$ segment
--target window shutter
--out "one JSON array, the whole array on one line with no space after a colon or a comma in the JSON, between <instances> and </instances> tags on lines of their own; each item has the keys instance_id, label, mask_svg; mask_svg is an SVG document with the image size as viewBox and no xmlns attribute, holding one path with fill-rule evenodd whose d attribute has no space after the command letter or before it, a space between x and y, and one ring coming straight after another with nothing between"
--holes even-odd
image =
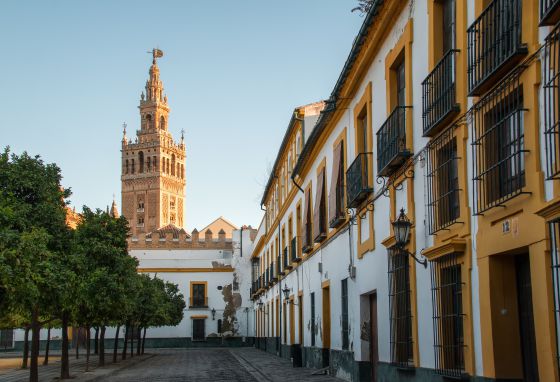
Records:
<instances>
[{"instance_id":1,"label":"window shutter","mask_svg":"<svg viewBox=\"0 0 560 382\"><path fill-rule=\"evenodd\" d=\"M333 164L331 181L328 207L329 211L328 215L329 223L335 219L342 208L339 204L339 198L337 198L337 191L343 185L339 183L340 174L341 170L340 165L342 158L342 141L337 144L334 150Z\"/></svg>"},{"instance_id":2,"label":"window shutter","mask_svg":"<svg viewBox=\"0 0 560 382\"><path fill-rule=\"evenodd\" d=\"M310 239L308 234L308 224L312 224L311 223L308 218L308 217L310 213L310 189L308 189L305 193L305 202L303 218L302 231L300 234L303 240L303 247L305 247L310 244Z\"/></svg>"},{"instance_id":3,"label":"window shutter","mask_svg":"<svg viewBox=\"0 0 560 382\"><path fill-rule=\"evenodd\" d=\"M316 240L322 233L321 216L321 209L324 204L323 202L324 178L325 169L323 168L318 175L317 182L317 186L315 204L314 208L313 223L313 239Z\"/></svg>"}]
</instances>

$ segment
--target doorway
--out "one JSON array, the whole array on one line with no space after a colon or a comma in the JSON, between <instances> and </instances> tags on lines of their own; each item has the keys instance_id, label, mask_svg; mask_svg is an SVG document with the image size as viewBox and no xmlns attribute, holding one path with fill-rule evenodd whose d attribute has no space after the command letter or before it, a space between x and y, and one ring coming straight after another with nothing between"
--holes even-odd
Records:
<instances>
[{"instance_id":1,"label":"doorway","mask_svg":"<svg viewBox=\"0 0 560 382\"><path fill-rule=\"evenodd\" d=\"M536 343L534 321L532 298L532 291L529 254L516 256L516 269L517 291L519 326L521 345L521 352L523 368L524 381L539 382L538 367L536 349Z\"/></svg>"},{"instance_id":2,"label":"doorway","mask_svg":"<svg viewBox=\"0 0 560 382\"><path fill-rule=\"evenodd\" d=\"M193 341L203 341L205 338L205 319L193 319Z\"/></svg>"},{"instance_id":3,"label":"doorway","mask_svg":"<svg viewBox=\"0 0 560 382\"><path fill-rule=\"evenodd\" d=\"M330 311L330 288L331 287L327 286L322 289L322 316L323 328L322 335L323 333L322 340L322 344L324 349L329 349L331 344L331 333L330 335L331 330Z\"/></svg>"},{"instance_id":4,"label":"doorway","mask_svg":"<svg viewBox=\"0 0 560 382\"><path fill-rule=\"evenodd\" d=\"M370 356L369 359L371 367L371 381L376 382L376 375L378 359L378 336L377 313L377 293L375 292L369 295L369 317L370 315L369 324L370 324L369 331L369 352Z\"/></svg>"}]
</instances>

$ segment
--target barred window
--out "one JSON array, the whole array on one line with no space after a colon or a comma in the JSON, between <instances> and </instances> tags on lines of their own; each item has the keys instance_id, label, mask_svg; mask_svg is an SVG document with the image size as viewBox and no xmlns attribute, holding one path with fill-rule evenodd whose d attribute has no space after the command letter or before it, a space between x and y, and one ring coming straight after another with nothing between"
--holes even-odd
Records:
<instances>
[{"instance_id":1,"label":"barred window","mask_svg":"<svg viewBox=\"0 0 560 382\"><path fill-rule=\"evenodd\" d=\"M427 196L428 218L428 225L429 233L433 234L441 230L446 228L456 222L460 215L459 196L459 192L457 144L455 136L453 135L454 129L451 127L438 137L431 141L426 150L426 173L428 188Z\"/></svg>"},{"instance_id":2,"label":"barred window","mask_svg":"<svg viewBox=\"0 0 560 382\"><path fill-rule=\"evenodd\" d=\"M554 294L554 315L556 326L556 352L557 366L560 372L560 293L560 219L557 219L549 223L550 235L550 249L552 269L552 278Z\"/></svg>"},{"instance_id":3,"label":"barred window","mask_svg":"<svg viewBox=\"0 0 560 382\"><path fill-rule=\"evenodd\" d=\"M546 174L548 179L560 179L560 130L559 126L560 102L559 94L560 88L560 25L555 27L547 37L545 42L543 62L543 89L544 111L543 116L545 132L546 160Z\"/></svg>"},{"instance_id":4,"label":"barred window","mask_svg":"<svg viewBox=\"0 0 560 382\"><path fill-rule=\"evenodd\" d=\"M480 214L494 207L498 206L518 195L522 194L525 183L524 139L523 96L522 88L519 82L519 72L515 72L508 78L494 91L483 98L472 107L473 115L473 143L474 175L473 180L475 192L473 193L475 214Z\"/></svg>"},{"instance_id":5,"label":"barred window","mask_svg":"<svg viewBox=\"0 0 560 382\"><path fill-rule=\"evenodd\" d=\"M409 257L407 253L391 247L388 251L389 261L388 277L389 281L389 303L391 363L401 367L413 367L412 317L410 295L409 264Z\"/></svg>"},{"instance_id":6,"label":"barred window","mask_svg":"<svg viewBox=\"0 0 560 382\"><path fill-rule=\"evenodd\" d=\"M342 310L341 317L341 325L342 333L341 331L342 339L342 350L349 350L349 333L348 310L348 279L343 279L341 282L341 312Z\"/></svg>"},{"instance_id":7,"label":"barred window","mask_svg":"<svg viewBox=\"0 0 560 382\"><path fill-rule=\"evenodd\" d=\"M462 304L462 290L463 284L461 274L461 265L457 261L460 254L454 253L430 262L432 293L434 337L434 347L437 373L452 377L460 377L465 373L464 356L464 331L463 327L464 319Z\"/></svg>"}]
</instances>

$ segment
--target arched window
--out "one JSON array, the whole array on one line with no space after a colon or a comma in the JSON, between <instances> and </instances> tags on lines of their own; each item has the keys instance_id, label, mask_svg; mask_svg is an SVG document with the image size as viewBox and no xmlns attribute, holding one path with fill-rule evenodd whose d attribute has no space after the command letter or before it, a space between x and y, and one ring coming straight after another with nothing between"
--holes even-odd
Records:
<instances>
[{"instance_id":1,"label":"arched window","mask_svg":"<svg viewBox=\"0 0 560 382\"><path fill-rule=\"evenodd\" d=\"M185 165L181 164L181 178L184 179L184 166Z\"/></svg>"},{"instance_id":2,"label":"arched window","mask_svg":"<svg viewBox=\"0 0 560 382\"><path fill-rule=\"evenodd\" d=\"M148 156L146 160L146 162L147 172L151 172L151 160L149 156Z\"/></svg>"},{"instance_id":3,"label":"arched window","mask_svg":"<svg viewBox=\"0 0 560 382\"><path fill-rule=\"evenodd\" d=\"M129 161L130 160L126 159L125 172L127 175L129 172Z\"/></svg>"},{"instance_id":4,"label":"arched window","mask_svg":"<svg viewBox=\"0 0 560 382\"><path fill-rule=\"evenodd\" d=\"M161 116L160 119L160 129L165 130L166 128L166 121L164 116Z\"/></svg>"},{"instance_id":5,"label":"arched window","mask_svg":"<svg viewBox=\"0 0 560 382\"><path fill-rule=\"evenodd\" d=\"M167 160L167 174L170 174L170 161L168 157Z\"/></svg>"},{"instance_id":6,"label":"arched window","mask_svg":"<svg viewBox=\"0 0 560 382\"><path fill-rule=\"evenodd\" d=\"M153 122L151 114L147 114L146 116L147 124L147 128L149 129L153 129Z\"/></svg>"},{"instance_id":7,"label":"arched window","mask_svg":"<svg viewBox=\"0 0 560 382\"><path fill-rule=\"evenodd\" d=\"M177 177L181 177L181 166L178 162L177 164L177 171L176 169L177 173Z\"/></svg>"},{"instance_id":8,"label":"arched window","mask_svg":"<svg viewBox=\"0 0 560 382\"><path fill-rule=\"evenodd\" d=\"M157 161L156 156L153 156L152 158L153 168L154 172L158 171L157 165Z\"/></svg>"},{"instance_id":9,"label":"arched window","mask_svg":"<svg viewBox=\"0 0 560 382\"><path fill-rule=\"evenodd\" d=\"M144 171L144 154L141 150L138 155L139 165L139 173L143 173Z\"/></svg>"},{"instance_id":10,"label":"arched window","mask_svg":"<svg viewBox=\"0 0 560 382\"><path fill-rule=\"evenodd\" d=\"M176 155L172 154L171 161L171 175L175 176L175 156Z\"/></svg>"},{"instance_id":11,"label":"arched window","mask_svg":"<svg viewBox=\"0 0 560 382\"><path fill-rule=\"evenodd\" d=\"M131 159L131 173L134 174L135 172L135 160L133 159Z\"/></svg>"}]
</instances>

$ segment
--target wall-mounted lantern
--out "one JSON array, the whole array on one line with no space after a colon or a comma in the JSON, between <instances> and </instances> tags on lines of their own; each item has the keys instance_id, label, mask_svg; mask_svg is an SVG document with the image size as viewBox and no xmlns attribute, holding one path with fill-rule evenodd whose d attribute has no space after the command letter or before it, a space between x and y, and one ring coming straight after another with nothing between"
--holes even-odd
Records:
<instances>
[{"instance_id":1,"label":"wall-mounted lantern","mask_svg":"<svg viewBox=\"0 0 560 382\"><path fill-rule=\"evenodd\" d=\"M393 230L395 236L396 246L399 250L404 252L411 256L415 261L423 265L426 269L427 265L427 259L420 260L413 254L409 252L404 247L408 242L410 237L411 227L412 223L406 215L403 208L401 208L399 216L396 220L392 222Z\"/></svg>"}]
</instances>

